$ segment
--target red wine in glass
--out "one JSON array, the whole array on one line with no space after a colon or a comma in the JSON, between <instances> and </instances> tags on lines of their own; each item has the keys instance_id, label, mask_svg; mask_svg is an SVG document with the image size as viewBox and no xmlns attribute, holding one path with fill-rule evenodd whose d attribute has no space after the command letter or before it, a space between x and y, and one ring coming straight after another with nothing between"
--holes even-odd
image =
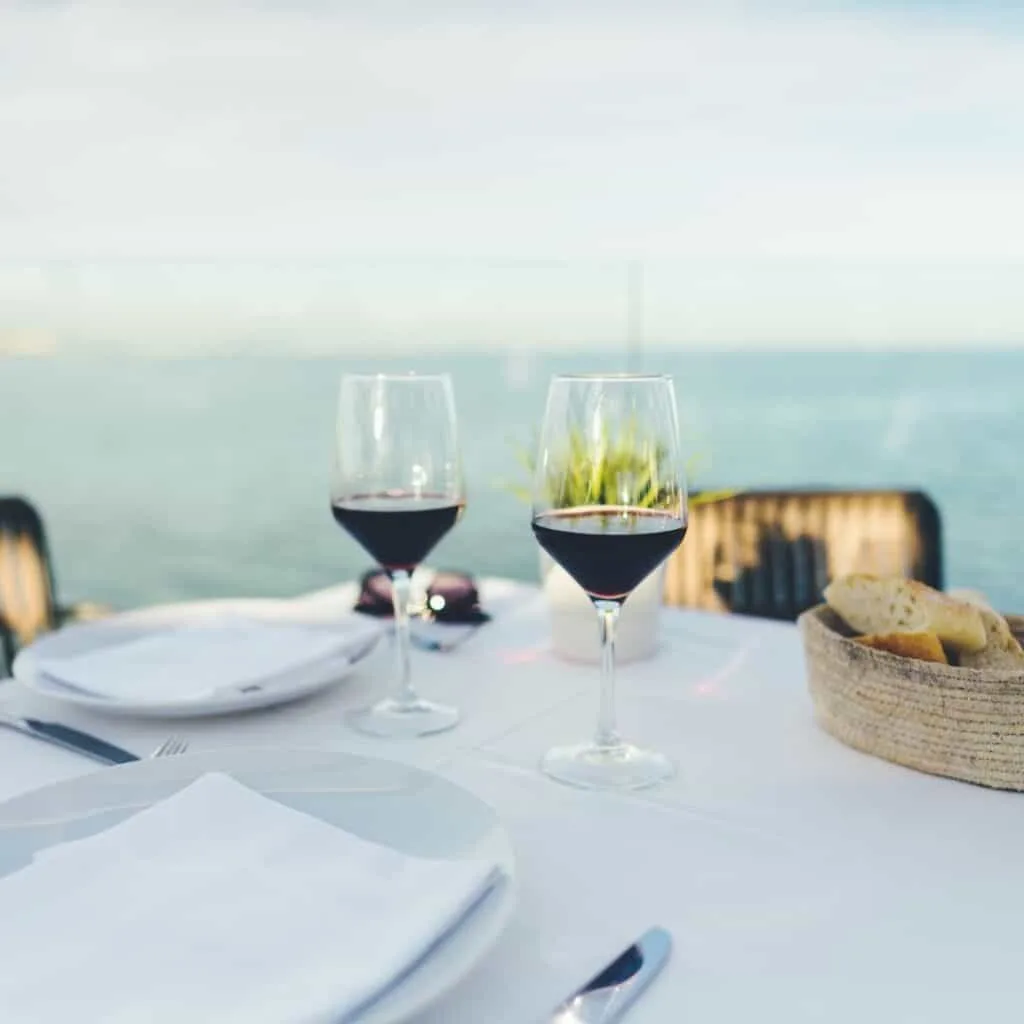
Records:
<instances>
[{"instance_id":1,"label":"red wine in glass","mask_svg":"<svg viewBox=\"0 0 1024 1024\"><path fill-rule=\"evenodd\" d=\"M683 541L686 527L682 519L667 512L618 506L603 506L598 508L556 510L538 515L533 522L533 530L539 544L581 587L592 599L621 602Z\"/></svg>"},{"instance_id":2,"label":"red wine in glass","mask_svg":"<svg viewBox=\"0 0 1024 1024\"><path fill-rule=\"evenodd\" d=\"M412 572L456 523L464 511L464 504L441 495L420 495L399 491L378 494L357 495L331 503L334 519L386 570Z\"/></svg>"}]
</instances>

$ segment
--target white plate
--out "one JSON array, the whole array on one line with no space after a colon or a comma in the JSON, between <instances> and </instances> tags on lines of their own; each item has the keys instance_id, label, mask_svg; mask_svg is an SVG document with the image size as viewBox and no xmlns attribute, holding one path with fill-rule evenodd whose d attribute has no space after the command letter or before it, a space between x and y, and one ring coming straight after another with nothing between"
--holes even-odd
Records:
<instances>
[{"instance_id":1,"label":"white plate","mask_svg":"<svg viewBox=\"0 0 1024 1024\"><path fill-rule=\"evenodd\" d=\"M203 751L183 756L146 760L102 770L36 790L0 804L0 878L28 864L36 852L69 840L90 836L169 796L208 771L223 771L260 793L362 837L413 855L451 859L488 858L503 866L503 879L427 957L356 1018L359 1024L389 1024L410 1019L449 990L487 954L507 924L515 905L515 866L511 846L494 810L469 792L433 774L397 763L334 752L307 750L242 750Z\"/></svg>"},{"instance_id":2,"label":"white plate","mask_svg":"<svg viewBox=\"0 0 1024 1024\"><path fill-rule=\"evenodd\" d=\"M201 697L179 700L140 698L136 700L115 699L77 691L50 678L38 667L48 657L66 657L146 635L154 630L199 623L226 616L267 622L312 625L339 625L338 616L280 600L247 599L243 600L215 600L162 605L127 612L92 622L70 625L41 637L18 654L11 669L15 678L30 689L47 697L110 714L160 718L209 716L276 705L316 693L341 681L375 646L385 629L382 624L359 615L352 618L367 635L367 643L353 658L345 657L323 661L262 681L258 690L225 689Z\"/></svg>"}]
</instances>

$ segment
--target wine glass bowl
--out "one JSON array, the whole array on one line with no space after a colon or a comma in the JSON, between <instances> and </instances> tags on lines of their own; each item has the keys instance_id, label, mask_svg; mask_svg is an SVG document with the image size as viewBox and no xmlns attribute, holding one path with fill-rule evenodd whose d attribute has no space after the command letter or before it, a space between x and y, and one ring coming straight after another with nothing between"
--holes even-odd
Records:
<instances>
[{"instance_id":1,"label":"wine glass bowl","mask_svg":"<svg viewBox=\"0 0 1024 1024\"><path fill-rule=\"evenodd\" d=\"M334 470L331 487L331 508L335 521L386 571L391 580L397 662L395 678L389 696L349 715L349 724L363 732L385 737L412 737L449 729L459 720L457 709L421 699L412 685L410 669L409 607L411 574L461 517L465 502L453 391L448 375L351 375L342 377L338 404Z\"/></svg>"},{"instance_id":2,"label":"wine glass bowl","mask_svg":"<svg viewBox=\"0 0 1024 1024\"><path fill-rule=\"evenodd\" d=\"M533 531L539 544L581 587L594 603L602 645L602 680L598 728L593 742L549 750L542 763L544 771L561 781L587 788L640 788L668 778L675 769L665 756L623 741L616 730L614 708L614 640L619 611L634 589L670 555L684 538L687 520L687 493L679 442L678 418L673 383L663 375L561 375L551 381L540 440L533 487Z\"/></svg>"}]
</instances>

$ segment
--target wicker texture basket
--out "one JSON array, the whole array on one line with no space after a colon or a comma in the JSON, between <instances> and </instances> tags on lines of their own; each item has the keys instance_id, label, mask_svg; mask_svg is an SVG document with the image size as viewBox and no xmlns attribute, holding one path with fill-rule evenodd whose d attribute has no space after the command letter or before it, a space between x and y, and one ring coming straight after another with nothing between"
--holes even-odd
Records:
<instances>
[{"instance_id":1,"label":"wicker texture basket","mask_svg":"<svg viewBox=\"0 0 1024 1024\"><path fill-rule=\"evenodd\" d=\"M998 789L1024 791L1024 671L968 669L909 659L856 644L842 620L825 604L806 611L798 620L804 641L809 687L817 720L827 732L853 748L911 768ZM1024 617L1006 617L1018 640L1024 636Z\"/></svg>"}]
</instances>

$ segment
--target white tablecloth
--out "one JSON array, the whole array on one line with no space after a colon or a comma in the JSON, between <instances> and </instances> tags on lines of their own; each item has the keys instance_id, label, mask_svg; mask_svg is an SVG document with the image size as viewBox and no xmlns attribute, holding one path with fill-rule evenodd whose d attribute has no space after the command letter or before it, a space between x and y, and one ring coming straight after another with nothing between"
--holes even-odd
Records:
<instances>
[{"instance_id":1,"label":"white tablecloth","mask_svg":"<svg viewBox=\"0 0 1024 1024\"><path fill-rule=\"evenodd\" d=\"M422 1019L427 1024L519 1024L543 1019L545 1011L649 926L659 923L672 931L677 946L668 968L630 1013L630 1024L702 1022L957 1022L1014 1017L1021 998L1018 974L1024 899L1024 798L921 775L848 750L813 725L797 631L789 625L665 609L661 649L654 659L621 668L619 683L620 720L626 736L670 752L681 766L677 779L659 788L623 796L577 792L541 777L535 764L547 745L589 736L596 714L597 668L558 662L548 651L544 598L530 588L490 579L483 584L484 602L502 611L455 652L414 654L414 672L425 695L459 703L464 719L454 731L405 743L368 738L346 730L341 711L364 700L392 666L384 646L350 680L329 694L279 709L225 719L164 723L108 719L38 699L11 682L0 688L0 706L75 724L144 754L170 732L184 732L194 749L234 745L323 746L431 766L490 801L504 818L517 850L522 897L513 923L493 953L459 988ZM57 779L103 768L30 739L0 731L0 799ZM347 586L301 599L340 609L350 606L353 590Z\"/></svg>"}]
</instances>

